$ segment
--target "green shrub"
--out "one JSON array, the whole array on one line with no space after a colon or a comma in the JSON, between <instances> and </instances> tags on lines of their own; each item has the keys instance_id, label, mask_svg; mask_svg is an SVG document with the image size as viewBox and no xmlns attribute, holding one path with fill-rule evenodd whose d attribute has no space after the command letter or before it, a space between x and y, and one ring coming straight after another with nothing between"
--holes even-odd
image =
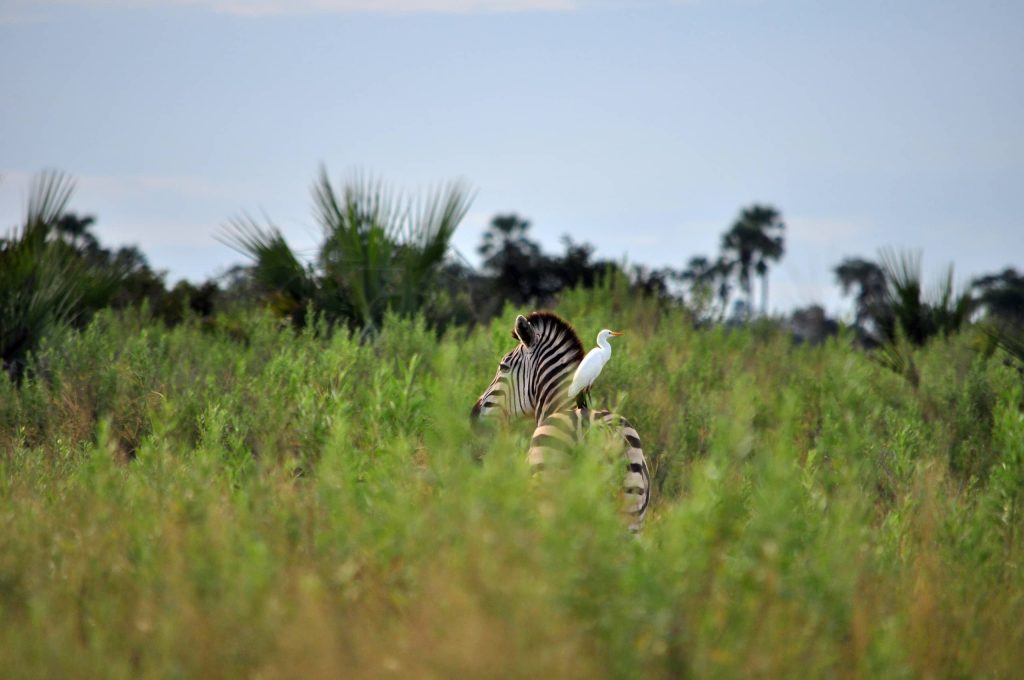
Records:
<instances>
[{"instance_id":1,"label":"green shrub","mask_svg":"<svg viewBox=\"0 0 1024 680\"><path fill-rule=\"evenodd\" d=\"M138 314L99 314L85 330L53 333L30 363L21 386L0 379L0 667L25 677L318 676L536 675L634 677L1012 676L1024 663L1024 542L1024 420L1019 376L998 357L977 354L963 335L911 350L921 380L916 387L851 347L848 336L811 348L766 329L696 329L684 314L632 298L611 284L603 291L568 293L559 308L589 345L605 325L626 331L594 391L595 402L615 407L637 425L656 474L655 497L646 529L631 537L616 509L619 468L600 446L575 452L567 469L531 480L524 459L532 426L471 428L467 412L511 344L512 308L489 326L434 335L420 319L388 316L371 340L309 328L299 333L267 312L165 328Z\"/></svg>"}]
</instances>

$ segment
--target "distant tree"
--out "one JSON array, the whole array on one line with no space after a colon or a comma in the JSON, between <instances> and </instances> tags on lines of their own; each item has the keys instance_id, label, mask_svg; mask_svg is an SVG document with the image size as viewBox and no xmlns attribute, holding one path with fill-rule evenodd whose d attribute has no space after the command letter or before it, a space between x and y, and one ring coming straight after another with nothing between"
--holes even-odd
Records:
<instances>
[{"instance_id":1,"label":"distant tree","mask_svg":"<svg viewBox=\"0 0 1024 680\"><path fill-rule=\"evenodd\" d=\"M755 275L761 278L762 314L767 314L768 296L768 276L769 262L779 260L784 253L784 240L782 234L785 226L777 209L766 205L755 204L742 210L739 216L730 229L723 235L721 248L723 255L735 268L741 288L746 296L748 309L753 309L753 289L751 277Z\"/></svg>"},{"instance_id":2,"label":"distant tree","mask_svg":"<svg viewBox=\"0 0 1024 680\"><path fill-rule=\"evenodd\" d=\"M717 299L722 313L726 310L731 289L731 264L724 258L720 258L714 261L703 255L697 255L690 258L685 267L677 273L677 279L685 284L688 293L691 306L702 308L711 304L713 299Z\"/></svg>"},{"instance_id":3,"label":"distant tree","mask_svg":"<svg viewBox=\"0 0 1024 680\"><path fill-rule=\"evenodd\" d=\"M971 284L972 289L977 291L977 302L986 312L990 316L998 320L1024 326L1024 273L1019 273L1013 268L1007 268L1001 272L982 276L974 279Z\"/></svg>"},{"instance_id":4,"label":"distant tree","mask_svg":"<svg viewBox=\"0 0 1024 680\"><path fill-rule=\"evenodd\" d=\"M565 253L560 257L549 257L559 281L559 289L581 286L587 288L593 287L602 274L601 269L604 263L600 263L593 261L594 248L591 244L574 242L567 234L561 238Z\"/></svg>"},{"instance_id":5,"label":"distant tree","mask_svg":"<svg viewBox=\"0 0 1024 680\"><path fill-rule=\"evenodd\" d=\"M565 250L561 256L545 256L553 268L558 281L558 290L577 287L590 288L597 286L607 277L621 273L621 267L613 261L604 259L593 259L594 246L587 243L578 243L572 240L570 236L564 235L561 240ZM649 292L658 286L652 279L660 276L653 271L635 267L630 278L636 288Z\"/></svg>"},{"instance_id":6,"label":"distant tree","mask_svg":"<svg viewBox=\"0 0 1024 680\"><path fill-rule=\"evenodd\" d=\"M496 215L483 235L478 251L484 257L483 270L491 279L495 294L502 300L521 305L534 301L548 299L561 288L562 282L549 258L543 254L539 245L528 237L530 222L513 213ZM581 254L586 258L588 253Z\"/></svg>"},{"instance_id":7,"label":"distant tree","mask_svg":"<svg viewBox=\"0 0 1024 680\"><path fill-rule=\"evenodd\" d=\"M91 216L80 216L73 213L66 213L60 217L54 225L56 234L74 248L80 252L88 253L98 251L100 247L98 241L91 231L91 227L95 224L95 218Z\"/></svg>"},{"instance_id":8,"label":"distant tree","mask_svg":"<svg viewBox=\"0 0 1024 680\"><path fill-rule=\"evenodd\" d=\"M166 291L155 300L153 310L157 316L170 325L175 325L184 321L187 315L191 314L205 320L209 323L210 318L221 305L223 292L215 280L209 280L198 284L194 284L186 280L180 280L171 290Z\"/></svg>"},{"instance_id":9,"label":"distant tree","mask_svg":"<svg viewBox=\"0 0 1024 680\"><path fill-rule=\"evenodd\" d=\"M647 298L653 298L667 305L682 302L681 298L673 293L673 285L682 280L682 273L669 267L651 268L641 265L634 265L631 269L629 277L632 290Z\"/></svg>"},{"instance_id":10,"label":"distant tree","mask_svg":"<svg viewBox=\"0 0 1024 680\"><path fill-rule=\"evenodd\" d=\"M494 216L477 251L484 257L483 274L489 281L494 296L502 302L511 302L518 305L551 305L560 291L577 287L592 288L607 278L620 275L629 280L631 287L647 295L668 295L672 273L666 269L651 270L644 268L634 268L628 276L616 262L594 257L594 248L591 244L577 242L567 235L562 237L564 252L560 255L544 253L538 243L529 238L530 222L513 213Z\"/></svg>"},{"instance_id":11,"label":"distant tree","mask_svg":"<svg viewBox=\"0 0 1024 680\"><path fill-rule=\"evenodd\" d=\"M72 256L82 261L93 274L109 285L86 286L81 302L82 306L93 311L108 306L119 309L140 304L147 300L153 307L160 306L159 299L167 293L163 274L153 270L141 250L135 246L123 246L115 250L104 247L92 230L97 219L90 215L83 216L70 212L61 215L54 225L51 238L67 245Z\"/></svg>"},{"instance_id":12,"label":"distant tree","mask_svg":"<svg viewBox=\"0 0 1024 680\"><path fill-rule=\"evenodd\" d=\"M452 325L472 325L485 322L500 313L503 302L495 296L491 285L492 281L467 263L457 258L451 258L445 262L440 270L436 286L437 291L423 312L429 323L440 331Z\"/></svg>"},{"instance_id":13,"label":"distant tree","mask_svg":"<svg viewBox=\"0 0 1024 680\"><path fill-rule=\"evenodd\" d=\"M495 258L500 258L502 254L511 252L532 256L540 253L540 246L526 236L531 225L529 221L521 218L514 213L496 215L492 219L488 228L484 233L478 251L485 259L485 267L495 268Z\"/></svg>"},{"instance_id":14,"label":"distant tree","mask_svg":"<svg viewBox=\"0 0 1024 680\"><path fill-rule=\"evenodd\" d=\"M680 274L681 279L686 282L693 297L702 297L712 290L717 276L715 265L706 256L698 255L690 258L686 266Z\"/></svg>"},{"instance_id":15,"label":"distant tree","mask_svg":"<svg viewBox=\"0 0 1024 680\"><path fill-rule=\"evenodd\" d=\"M1007 268L1001 272L981 276L973 279L971 287L977 293L976 304L985 311L985 317L982 327L983 331L999 346L1015 359L1019 369L1024 375L1024 274L1020 274L1013 268Z\"/></svg>"},{"instance_id":16,"label":"distant tree","mask_svg":"<svg viewBox=\"0 0 1024 680\"><path fill-rule=\"evenodd\" d=\"M797 342L804 342L814 345L822 344L828 337L836 335L838 331L838 323L826 315L824 308L820 305L812 305L807 307L794 310L791 315L788 326Z\"/></svg>"},{"instance_id":17,"label":"distant tree","mask_svg":"<svg viewBox=\"0 0 1024 680\"><path fill-rule=\"evenodd\" d=\"M862 334L869 334L875 329L866 328L874 319L883 313L886 297L887 286L885 273L875 262L857 257L848 257L833 269L837 281L841 286L843 295L848 295L854 290L855 308L855 325Z\"/></svg>"}]
</instances>

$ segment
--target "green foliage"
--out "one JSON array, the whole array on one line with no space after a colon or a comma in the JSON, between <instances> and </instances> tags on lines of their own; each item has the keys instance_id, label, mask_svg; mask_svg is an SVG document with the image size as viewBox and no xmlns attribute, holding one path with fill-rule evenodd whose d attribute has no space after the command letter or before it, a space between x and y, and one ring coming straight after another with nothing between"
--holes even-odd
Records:
<instances>
[{"instance_id":1,"label":"green foliage","mask_svg":"<svg viewBox=\"0 0 1024 680\"><path fill-rule=\"evenodd\" d=\"M993 324L983 327L985 331L993 341L1015 360L1019 369L1024 373L1024 326L1018 326L1011 324Z\"/></svg>"},{"instance_id":2,"label":"green foliage","mask_svg":"<svg viewBox=\"0 0 1024 680\"><path fill-rule=\"evenodd\" d=\"M599 442L576 451L566 468L532 480L524 460L531 424L472 430L467 411L511 343L512 307L492 324L436 336L421 318L385 314L374 337L322 333L314 324L299 333L271 313L242 315L206 328L194 319L169 329L138 313L99 313L84 331L53 332L34 357L20 387L0 377L0 666L14 677L321 676L481 677L495 674L600 677L1008 677L1024 665L1024 418L1019 374L959 334L908 350L920 375L917 389L852 347L849 335L799 347L770 326L696 329L686 313L632 293L628 281L610 280L598 291L568 291L557 308L587 338L609 324L626 332L595 388L595 402L616 408L638 427L655 476L655 496L646 530L632 537L615 508L621 468Z\"/></svg>"},{"instance_id":3,"label":"green foliage","mask_svg":"<svg viewBox=\"0 0 1024 680\"><path fill-rule=\"evenodd\" d=\"M200 314L211 314L213 298L220 292L213 281L197 287L182 281L171 291L165 291L162 273L154 272L136 246L105 249L91 230L95 218L66 211L75 184L69 177L57 172L44 172L32 180L27 213L23 223L5 238L0 236L0 360L8 373L18 379L25 368L27 355L37 347L44 336L67 323L82 328L99 309L149 305L150 310L160 318L171 323L180 322L187 307Z\"/></svg>"},{"instance_id":4,"label":"green foliage","mask_svg":"<svg viewBox=\"0 0 1024 680\"><path fill-rule=\"evenodd\" d=\"M58 172L45 172L36 177L31 184L26 215L22 225L6 238L0 238L0 363L12 376L19 377L24 370L26 358L45 334L64 323L87 320L92 311L112 303L121 283L130 270L120 260L110 261L94 256L107 253L100 249L94 238L84 241L94 249L90 258L74 238L91 237L87 229L92 219L78 220L64 212L75 187L70 178Z\"/></svg>"},{"instance_id":5,"label":"green foliage","mask_svg":"<svg viewBox=\"0 0 1024 680\"><path fill-rule=\"evenodd\" d=\"M471 203L471 192L460 183L452 183L417 200L397 194L378 181L356 175L337 192L323 169L313 188L315 215L322 228L323 239L315 265L304 266L285 241L279 229L271 224L265 227L247 216L230 221L223 240L254 261L250 274L276 312L288 315L300 326L305 322L305 311L309 307L332 323L340 321L365 331L378 330L388 309L406 317L424 310L432 296L453 235Z\"/></svg>"},{"instance_id":6,"label":"green foliage","mask_svg":"<svg viewBox=\"0 0 1024 680\"><path fill-rule=\"evenodd\" d=\"M855 326L864 345L878 348L874 356L884 365L905 377L916 387L919 379L912 348L923 346L934 338L949 336L967 327L977 303L968 291L958 291L954 283L952 266L932 290L925 290L922 274L920 253L904 252L882 249L877 263L859 258L847 258L833 270L846 295L855 289L856 311Z\"/></svg>"},{"instance_id":7,"label":"green foliage","mask_svg":"<svg viewBox=\"0 0 1024 680\"><path fill-rule=\"evenodd\" d=\"M887 341L894 340L901 331L913 345L922 345L929 339L938 335L946 335L958 331L968 322L973 306L973 300L968 292L957 293L953 280L953 272L951 266L929 296L924 290L920 254L882 250L880 260L887 284L887 293L885 306L878 320L882 337Z\"/></svg>"},{"instance_id":8,"label":"green foliage","mask_svg":"<svg viewBox=\"0 0 1024 680\"><path fill-rule=\"evenodd\" d=\"M5 239L0 240L0 351L3 366L13 374L20 374L27 354L42 335L56 324L69 319L79 298L74 285L73 264L68 260L51 256L57 249L47 238L71 195L72 185L63 175L47 174L38 178L32 187L27 215L20 229Z\"/></svg>"}]
</instances>

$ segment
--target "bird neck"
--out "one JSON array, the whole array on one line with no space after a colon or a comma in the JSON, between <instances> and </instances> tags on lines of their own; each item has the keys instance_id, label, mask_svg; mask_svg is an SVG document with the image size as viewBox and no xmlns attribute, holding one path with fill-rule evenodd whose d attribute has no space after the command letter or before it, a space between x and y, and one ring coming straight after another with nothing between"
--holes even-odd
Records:
<instances>
[{"instance_id":1,"label":"bird neck","mask_svg":"<svg viewBox=\"0 0 1024 680\"><path fill-rule=\"evenodd\" d=\"M599 337L597 343L604 352L606 357L610 357L612 351L610 343L606 337Z\"/></svg>"}]
</instances>

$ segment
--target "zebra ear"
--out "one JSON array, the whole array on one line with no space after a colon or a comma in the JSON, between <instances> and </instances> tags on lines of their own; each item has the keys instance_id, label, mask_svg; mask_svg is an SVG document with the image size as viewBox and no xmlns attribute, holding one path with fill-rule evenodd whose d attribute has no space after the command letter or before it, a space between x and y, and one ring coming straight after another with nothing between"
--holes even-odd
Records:
<instances>
[{"instance_id":1,"label":"zebra ear","mask_svg":"<svg viewBox=\"0 0 1024 680\"><path fill-rule=\"evenodd\" d=\"M535 332L532 326L524 316L519 315L516 320L514 327L513 333L524 345L529 346L533 341L535 336Z\"/></svg>"}]
</instances>

